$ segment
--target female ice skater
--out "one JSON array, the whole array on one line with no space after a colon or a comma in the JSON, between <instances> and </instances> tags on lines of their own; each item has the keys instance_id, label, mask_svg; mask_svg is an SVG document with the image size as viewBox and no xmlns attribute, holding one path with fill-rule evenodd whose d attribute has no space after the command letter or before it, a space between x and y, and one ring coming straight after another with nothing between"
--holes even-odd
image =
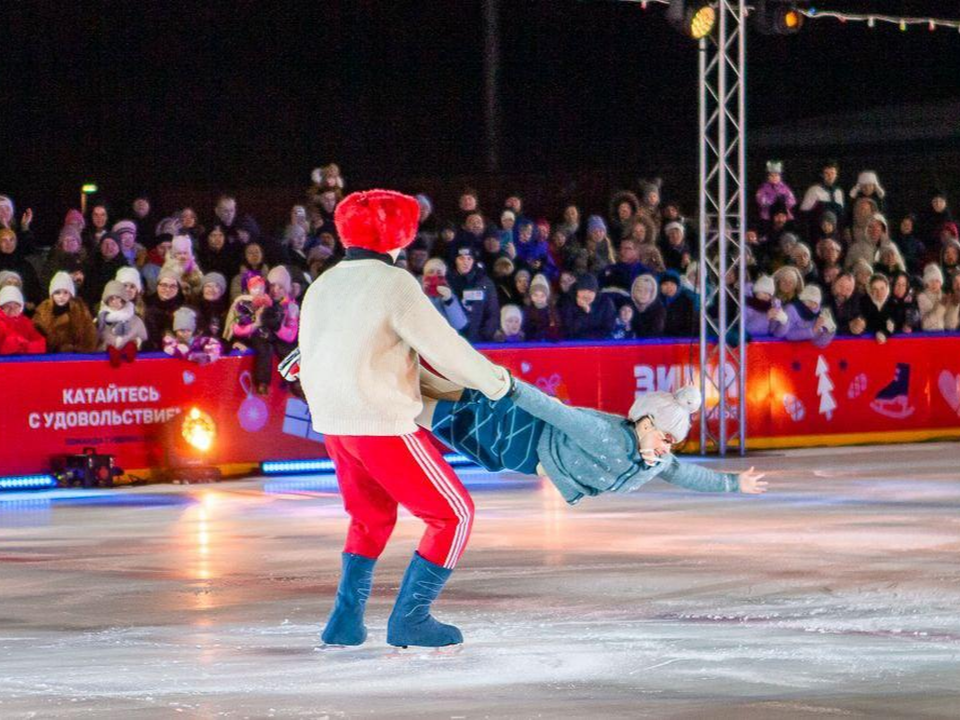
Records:
<instances>
[{"instance_id":1,"label":"female ice skater","mask_svg":"<svg viewBox=\"0 0 960 720\"><path fill-rule=\"evenodd\" d=\"M452 447L490 471L512 471L549 478L570 505L578 503L583 497L609 492L632 492L655 478L696 491L757 494L765 492L768 484L752 469L738 475L717 472L692 464L682 463L670 452L672 445L683 440L690 429L690 415L700 408L700 393L693 387L683 388L676 393L656 392L639 397L626 418L590 409L566 406L527 383L511 378L511 388L505 397L492 401L475 391L460 387L423 369L421 373L421 390L424 397L424 410L416 421Z\"/></svg>"}]
</instances>

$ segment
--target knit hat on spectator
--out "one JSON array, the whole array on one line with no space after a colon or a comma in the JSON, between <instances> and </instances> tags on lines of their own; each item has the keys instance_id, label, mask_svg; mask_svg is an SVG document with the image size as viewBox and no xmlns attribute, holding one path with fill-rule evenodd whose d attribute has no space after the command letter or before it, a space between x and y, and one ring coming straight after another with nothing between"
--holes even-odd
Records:
<instances>
[{"instance_id":1,"label":"knit hat on spectator","mask_svg":"<svg viewBox=\"0 0 960 720\"><path fill-rule=\"evenodd\" d=\"M501 309L501 327L503 327L508 319L515 318L522 321L523 317L522 310L517 305L511 304L506 304Z\"/></svg>"},{"instance_id":2,"label":"knit hat on spectator","mask_svg":"<svg viewBox=\"0 0 960 720\"><path fill-rule=\"evenodd\" d=\"M432 213L433 205L431 200L426 194L417 194L415 198L420 209L421 215L426 215Z\"/></svg>"},{"instance_id":3,"label":"knit hat on spectator","mask_svg":"<svg viewBox=\"0 0 960 720\"><path fill-rule=\"evenodd\" d=\"M77 225L81 228L86 227L86 222L81 212L71 207L66 213L64 221L64 225Z\"/></svg>"},{"instance_id":4,"label":"knit hat on spectator","mask_svg":"<svg viewBox=\"0 0 960 720\"><path fill-rule=\"evenodd\" d=\"M166 268L162 268L158 274L157 280L158 284L166 279L176 281L179 285L180 279L180 275L175 271L169 267L164 267Z\"/></svg>"},{"instance_id":5,"label":"knit hat on spectator","mask_svg":"<svg viewBox=\"0 0 960 720\"><path fill-rule=\"evenodd\" d=\"M120 220L113 225L112 232L119 236L120 235L126 232L137 233L137 225L131 220Z\"/></svg>"},{"instance_id":6,"label":"knit hat on spectator","mask_svg":"<svg viewBox=\"0 0 960 720\"><path fill-rule=\"evenodd\" d=\"M586 273L578 277L576 284L576 291L585 290L594 292L598 292L599 288L599 284L596 276L590 273Z\"/></svg>"},{"instance_id":7,"label":"knit hat on spectator","mask_svg":"<svg viewBox=\"0 0 960 720\"><path fill-rule=\"evenodd\" d=\"M388 190L370 190L351 194L338 204L334 213L334 221L344 248L361 248L380 253L386 253L404 248L414 240L418 227L420 209L416 198L397 192Z\"/></svg>"},{"instance_id":8,"label":"knit hat on spectator","mask_svg":"<svg viewBox=\"0 0 960 720\"><path fill-rule=\"evenodd\" d=\"M225 276L218 272L211 272L203 275L201 282L201 288L209 284L215 284L220 290L221 296L227 291L227 282Z\"/></svg>"},{"instance_id":9,"label":"knit hat on spectator","mask_svg":"<svg viewBox=\"0 0 960 720\"><path fill-rule=\"evenodd\" d=\"M505 277L512 275L515 269L515 265L512 259L506 255L501 255L495 260L491 269L495 275Z\"/></svg>"},{"instance_id":10,"label":"knit hat on spectator","mask_svg":"<svg viewBox=\"0 0 960 720\"><path fill-rule=\"evenodd\" d=\"M116 273L115 279L121 283L134 285L140 293L143 289L141 276L139 272L136 268L127 266L119 268Z\"/></svg>"},{"instance_id":11,"label":"knit hat on spectator","mask_svg":"<svg viewBox=\"0 0 960 720\"><path fill-rule=\"evenodd\" d=\"M757 293L763 293L772 296L776 293L774 278L768 275L761 275L756 281L753 286L753 292L755 297Z\"/></svg>"},{"instance_id":12,"label":"knit hat on spectator","mask_svg":"<svg viewBox=\"0 0 960 720\"><path fill-rule=\"evenodd\" d=\"M660 275L659 281L660 285L667 282L673 283L680 289L682 285L680 274L676 271L672 269L668 269Z\"/></svg>"},{"instance_id":13,"label":"knit hat on spectator","mask_svg":"<svg viewBox=\"0 0 960 720\"><path fill-rule=\"evenodd\" d=\"M0 307L12 302L19 304L22 308L24 305L24 299L20 288L12 285L8 285L0 289Z\"/></svg>"},{"instance_id":14,"label":"knit hat on spectator","mask_svg":"<svg viewBox=\"0 0 960 720\"><path fill-rule=\"evenodd\" d=\"M946 222L941 225L940 233L947 232L952 238L956 239L960 239L960 232L958 232L958 225L954 222Z\"/></svg>"},{"instance_id":15,"label":"knit hat on spectator","mask_svg":"<svg viewBox=\"0 0 960 720\"><path fill-rule=\"evenodd\" d=\"M468 239L458 241L453 247L453 255L456 256L466 255L471 257L476 258L476 249L473 244L473 242Z\"/></svg>"},{"instance_id":16,"label":"knit hat on spectator","mask_svg":"<svg viewBox=\"0 0 960 720\"><path fill-rule=\"evenodd\" d=\"M799 296L800 301L805 303L810 301L818 306L822 305L822 293L820 288L815 285L807 285L801 292Z\"/></svg>"},{"instance_id":17,"label":"knit hat on spectator","mask_svg":"<svg viewBox=\"0 0 960 720\"><path fill-rule=\"evenodd\" d=\"M116 232L111 231L103 234L98 242L101 247L103 243L109 239L116 243L119 246L121 246L121 242L120 235Z\"/></svg>"},{"instance_id":18,"label":"knit hat on spectator","mask_svg":"<svg viewBox=\"0 0 960 720\"><path fill-rule=\"evenodd\" d=\"M602 217L598 215L592 215L588 218L587 225L587 231L592 232L596 230L602 230L605 234L607 231L607 227L606 223Z\"/></svg>"},{"instance_id":19,"label":"knit hat on spectator","mask_svg":"<svg viewBox=\"0 0 960 720\"><path fill-rule=\"evenodd\" d=\"M171 250L175 253L192 253L193 248L192 243L192 238L188 235L175 235L171 243Z\"/></svg>"},{"instance_id":20,"label":"knit hat on spectator","mask_svg":"<svg viewBox=\"0 0 960 720\"><path fill-rule=\"evenodd\" d=\"M105 305L111 297L121 297L126 303L126 298L124 291L123 284L116 280L112 280L107 282L102 293L101 300Z\"/></svg>"},{"instance_id":21,"label":"knit hat on spectator","mask_svg":"<svg viewBox=\"0 0 960 720\"><path fill-rule=\"evenodd\" d=\"M678 443L685 439L690 429L690 415L698 411L702 402L701 394L694 386L688 385L673 393L661 391L646 393L637 398L629 410L628 417L630 421L635 422L646 415L651 417L657 429L672 436L673 442Z\"/></svg>"},{"instance_id":22,"label":"knit hat on spectator","mask_svg":"<svg viewBox=\"0 0 960 720\"><path fill-rule=\"evenodd\" d=\"M56 291L64 290L68 292L72 297L76 297L76 288L74 282L69 273L62 271L58 271L52 278L49 285L49 295L52 296Z\"/></svg>"},{"instance_id":23,"label":"knit hat on spectator","mask_svg":"<svg viewBox=\"0 0 960 720\"><path fill-rule=\"evenodd\" d=\"M506 209L501 214L501 222L507 219L516 221L516 214L512 210Z\"/></svg>"},{"instance_id":24,"label":"knit hat on spectator","mask_svg":"<svg viewBox=\"0 0 960 720\"><path fill-rule=\"evenodd\" d=\"M680 231L682 237L685 233L685 229L683 224L679 222L675 221L671 221L664 226L663 231L665 236L670 230L676 229Z\"/></svg>"},{"instance_id":25,"label":"knit hat on spectator","mask_svg":"<svg viewBox=\"0 0 960 720\"><path fill-rule=\"evenodd\" d=\"M924 267L923 279L924 285L936 280L943 284L944 280L943 272L938 264L930 263Z\"/></svg>"},{"instance_id":26,"label":"knit hat on spectator","mask_svg":"<svg viewBox=\"0 0 960 720\"><path fill-rule=\"evenodd\" d=\"M531 279L530 286L530 291L533 291L537 287L545 291L549 298L551 291L550 283L544 274L537 274Z\"/></svg>"},{"instance_id":27,"label":"knit hat on spectator","mask_svg":"<svg viewBox=\"0 0 960 720\"><path fill-rule=\"evenodd\" d=\"M887 232L889 227L887 221L885 217L882 213L876 212L871 217L870 222L878 222L882 224L885 232Z\"/></svg>"},{"instance_id":28,"label":"knit hat on spectator","mask_svg":"<svg viewBox=\"0 0 960 720\"><path fill-rule=\"evenodd\" d=\"M828 222L836 228L837 222L837 214L833 211L829 210L824 212L821 216L821 223Z\"/></svg>"},{"instance_id":29,"label":"knit hat on spectator","mask_svg":"<svg viewBox=\"0 0 960 720\"><path fill-rule=\"evenodd\" d=\"M0 288L12 285L18 287L22 287L22 279L19 274L13 271L5 270L0 271Z\"/></svg>"},{"instance_id":30,"label":"knit hat on spectator","mask_svg":"<svg viewBox=\"0 0 960 720\"><path fill-rule=\"evenodd\" d=\"M197 325L197 319L196 312L191 308L184 306L175 311L173 315L172 329L176 332L183 330L187 330L195 333Z\"/></svg>"},{"instance_id":31,"label":"knit hat on spectator","mask_svg":"<svg viewBox=\"0 0 960 720\"><path fill-rule=\"evenodd\" d=\"M766 163L766 170L767 174L782 174L783 170L783 165L782 161L775 160L771 160Z\"/></svg>"},{"instance_id":32,"label":"knit hat on spectator","mask_svg":"<svg viewBox=\"0 0 960 720\"><path fill-rule=\"evenodd\" d=\"M285 266L279 265L270 270L267 277L268 284L276 284L281 286L287 294L290 294L292 289L292 282L290 274Z\"/></svg>"},{"instance_id":33,"label":"knit hat on spectator","mask_svg":"<svg viewBox=\"0 0 960 720\"><path fill-rule=\"evenodd\" d=\"M425 276L429 273L433 273L445 276L448 270L446 263L441 258L430 258L425 263L423 267L423 272Z\"/></svg>"}]
</instances>

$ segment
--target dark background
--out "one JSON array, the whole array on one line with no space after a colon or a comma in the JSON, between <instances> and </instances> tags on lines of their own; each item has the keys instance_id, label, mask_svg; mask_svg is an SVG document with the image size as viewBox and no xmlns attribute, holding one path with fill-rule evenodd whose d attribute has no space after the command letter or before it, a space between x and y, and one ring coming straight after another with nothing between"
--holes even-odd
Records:
<instances>
[{"instance_id":1,"label":"dark background","mask_svg":"<svg viewBox=\"0 0 960 720\"><path fill-rule=\"evenodd\" d=\"M500 0L502 144L500 173L484 176L482 24L480 0L269 2L54 2L27 0L7 6L0 50L0 191L61 216L84 180L95 180L118 207L135 191L200 193L205 203L220 189L268 195L304 188L311 168L336 159L352 188L381 183L417 183L443 195L442 177L531 187L542 177L553 195L571 193L594 178L634 178L655 173L696 196L697 47L666 24L663 6L596 0ZM749 127L759 127L789 120L901 103L960 98L960 35L954 30L899 29L820 20L792 38L749 35ZM917 13L960 18L960 2L849 1L816 3L819 8Z\"/></svg>"}]
</instances>

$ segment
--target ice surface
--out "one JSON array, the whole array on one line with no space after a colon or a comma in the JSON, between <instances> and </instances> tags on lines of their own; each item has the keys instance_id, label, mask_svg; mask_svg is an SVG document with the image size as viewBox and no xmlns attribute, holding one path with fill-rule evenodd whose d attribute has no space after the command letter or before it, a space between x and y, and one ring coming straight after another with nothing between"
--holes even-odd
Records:
<instances>
[{"instance_id":1,"label":"ice surface","mask_svg":"<svg viewBox=\"0 0 960 720\"><path fill-rule=\"evenodd\" d=\"M736 470L752 464L771 472L768 496L698 495L657 482L632 495L594 498L570 509L551 488L523 480L506 489L481 474L468 474L479 511L468 550L438 606L438 616L463 628L466 645L443 650L394 650L385 645L385 624L392 598L422 526L405 515L377 572L368 617L370 640L360 649L317 648L319 630L332 601L346 521L337 495L321 492L322 481L254 481L206 486L158 486L109 492L0 495L0 718L137 718L544 717L605 718L960 717L960 444L773 452L722 464Z\"/></svg>"}]
</instances>

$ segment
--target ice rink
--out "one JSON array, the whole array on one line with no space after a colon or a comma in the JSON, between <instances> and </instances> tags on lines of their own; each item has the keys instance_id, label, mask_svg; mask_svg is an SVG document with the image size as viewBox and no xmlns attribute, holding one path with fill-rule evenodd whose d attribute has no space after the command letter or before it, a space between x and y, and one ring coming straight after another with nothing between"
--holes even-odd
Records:
<instances>
[{"instance_id":1,"label":"ice rink","mask_svg":"<svg viewBox=\"0 0 960 720\"><path fill-rule=\"evenodd\" d=\"M378 569L367 617L371 637L361 649L319 648L319 632L333 599L346 520L337 495L325 491L323 479L260 480L196 486L155 486L115 491L0 495L0 718L488 718L793 718L960 717L960 444L930 444L761 454L721 464L732 470L754 465L770 472L771 490L766 496L702 495L655 482L633 495L605 496L568 508L552 488L465 471L478 511L471 545L436 609L438 618L459 624L466 638L464 646L438 650L395 650L385 645L385 624L399 580L421 530L419 522L405 515Z\"/></svg>"}]
</instances>

